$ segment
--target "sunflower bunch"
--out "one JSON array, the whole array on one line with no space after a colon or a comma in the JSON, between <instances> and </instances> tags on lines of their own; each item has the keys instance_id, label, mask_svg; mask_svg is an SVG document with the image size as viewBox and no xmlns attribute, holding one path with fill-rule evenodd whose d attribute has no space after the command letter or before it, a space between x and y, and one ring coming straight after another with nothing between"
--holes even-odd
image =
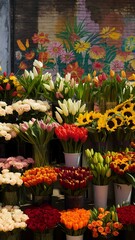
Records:
<instances>
[{"instance_id":1,"label":"sunflower bunch","mask_svg":"<svg viewBox=\"0 0 135 240\"><path fill-rule=\"evenodd\" d=\"M107 144L107 140L108 140L113 143L109 146L111 148L107 150L111 150L113 149L117 150L124 149L129 146L131 141L134 137L135 131L135 113L134 115L135 107L135 103L134 98L131 98L113 108L108 110L106 110L104 114L92 111L90 112L85 112L84 114L80 114L77 120L76 124L80 126L83 126L87 128L93 141L95 140L97 144L103 145L103 150L102 148L101 152L106 150L108 149L104 149L105 145Z\"/></svg>"}]
</instances>

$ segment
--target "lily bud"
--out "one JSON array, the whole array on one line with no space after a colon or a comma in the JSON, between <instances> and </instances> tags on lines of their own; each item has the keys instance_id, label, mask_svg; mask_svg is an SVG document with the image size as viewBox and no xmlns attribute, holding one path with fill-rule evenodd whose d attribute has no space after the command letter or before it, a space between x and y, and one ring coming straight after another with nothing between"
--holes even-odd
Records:
<instances>
[{"instance_id":1,"label":"lily bud","mask_svg":"<svg viewBox=\"0 0 135 240\"><path fill-rule=\"evenodd\" d=\"M58 89L58 92L62 92L64 87L64 85L63 81L61 81Z\"/></svg>"},{"instance_id":2,"label":"lily bud","mask_svg":"<svg viewBox=\"0 0 135 240\"><path fill-rule=\"evenodd\" d=\"M86 148L85 153L87 157L91 157L91 153L89 149L87 149Z\"/></svg>"},{"instance_id":3,"label":"lily bud","mask_svg":"<svg viewBox=\"0 0 135 240\"><path fill-rule=\"evenodd\" d=\"M63 113L66 117L67 115L68 117L69 113L66 105L64 103L62 107Z\"/></svg>"},{"instance_id":4,"label":"lily bud","mask_svg":"<svg viewBox=\"0 0 135 240\"><path fill-rule=\"evenodd\" d=\"M62 115L63 113L62 109L58 107L56 107L57 111Z\"/></svg>"},{"instance_id":5,"label":"lily bud","mask_svg":"<svg viewBox=\"0 0 135 240\"><path fill-rule=\"evenodd\" d=\"M79 110L80 113L83 113L85 111L86 105L87 104L83 104Z\"/></svg>"}]
</instances>

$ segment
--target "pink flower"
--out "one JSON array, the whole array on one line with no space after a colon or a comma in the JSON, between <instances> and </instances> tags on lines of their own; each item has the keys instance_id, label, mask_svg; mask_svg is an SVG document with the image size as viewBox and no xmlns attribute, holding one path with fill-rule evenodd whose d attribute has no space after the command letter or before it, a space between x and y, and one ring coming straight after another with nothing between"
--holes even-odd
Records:
<instances>
[{"instance_id":1,"label":"pink flower","mask_svg":"<svg viewBox=\"0 0 135 240\"><path fill-rule=\"evenodd\" d=\"M52 57L57 57L61 56L64 50L62 44L58 42L54 42L52 43L48 46L47 50L50 54Z\"/></svg>"},{"instance_id":2,"label":"pink flower","mask_svg":"<svg viewBox=\"0 0 135 240\"><path fill-rule=\"evenodd\" d=\"M75 59L74 54L72 51L68 52L64 51L66 52L63 52L61 56L60 55L61 62L68 64L74 60Z\"/></svg>"}]
</instances>

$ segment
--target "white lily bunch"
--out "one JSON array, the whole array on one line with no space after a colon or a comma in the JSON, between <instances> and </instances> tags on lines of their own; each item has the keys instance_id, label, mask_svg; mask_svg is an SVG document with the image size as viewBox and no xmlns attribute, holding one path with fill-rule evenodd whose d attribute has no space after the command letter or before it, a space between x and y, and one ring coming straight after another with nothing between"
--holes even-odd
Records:
<instances>
[{"instance_id":1,"label":"white lily bunch","mask_svg":"<svg viewBox=\"0 0 135 240\"><path fill-rule=\"evenodd\" d=\"M3 185L5 188L7 184L13 186L18 186L18 187L22 186L23 182L23 180L21 178L21 173L17 172L12 172L8 169L4 169L1 171L0 178L0 185Z\"/></svg>"},{"instance_id":2,"label":"white lily bunch","mask_svg":"<svg viewBox=\"0 0 135 240\"><path fill-rule=\"evenodd\" d=\"M0 232L10 232L14 230L15 229L25 229L27 226L26 221L30 218L18 207L16 206L12 207L14 206L9 206L1 207L0 205Z\"/></svg>"},{"instance_id":3,"label":"white lily bunch","mask_svg":"<svg viewBox=\"0 0 135 240\"><path fill-rule=\"evenodd\" d=\"M44 84L43 84L45 89L44 94L45 92L45 97L49 100L53 102L59 99L68 99L69 97L73 97L74 93L75 82L73 78L71 78L71 74L69 73L66 74L64 78L59 75L61 74L57 73L56 78L53 82L52 76L47 72L47 73L43 75Z\"/></svg>"},{"instance_id":4,"label":"white lily bunch","mask_svg":"<svg viewBox=\"0 0 135 240\"><path fill-rule=\"evenodd\" d=\"M76 118L78 117L80 113L84 113L85 112L86 104L83 104L82 106L81 100L73 100L70 98L67 100L64 99L62 103L59 99L58 102L59 107L56 107L55 116L57 120L60 124L64 122L67 123L74 123L76 122Z\"/></svg>"}]
</instances>

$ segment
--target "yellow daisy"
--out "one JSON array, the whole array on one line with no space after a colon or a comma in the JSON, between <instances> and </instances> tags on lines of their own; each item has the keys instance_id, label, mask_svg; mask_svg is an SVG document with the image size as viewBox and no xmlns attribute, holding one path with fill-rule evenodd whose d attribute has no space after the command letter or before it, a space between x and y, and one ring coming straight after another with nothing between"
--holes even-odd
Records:
<instances>
[{"instance_id":1,"label":"yellow daisy","mask_svg":"<svg viewBox=\"0 0 135 240\"><path fill-rule=\"evenodd\" d=\"M75 49L77 53L85 52L86 50L90 48L90 43L88 42L80 41L76 43L74 47L74 49Z\"/></svg>"},{"instance_id":2,"label":"yellow daisy","mask_svg":"<svg viewBox=\"0 0 135 240\"><path fill-rule=\"evenodd\" d=\"M90 122L87 121L87 118L88 112L87 112L83 114L79 114L79 115L77 119L76 125L86 125Z\"/></svg>"},{"instance_id":3,"label":"yellow daisy","mask_svg":"<svg viewBox=\"0 0 135 240\"><path fill-rule=\"evenodd\" d=\"M117 128L118 127L117 122L115 118L110 118L106 123L106 127L107 131L114 132Z\"/></svg>"}]
</instances>

